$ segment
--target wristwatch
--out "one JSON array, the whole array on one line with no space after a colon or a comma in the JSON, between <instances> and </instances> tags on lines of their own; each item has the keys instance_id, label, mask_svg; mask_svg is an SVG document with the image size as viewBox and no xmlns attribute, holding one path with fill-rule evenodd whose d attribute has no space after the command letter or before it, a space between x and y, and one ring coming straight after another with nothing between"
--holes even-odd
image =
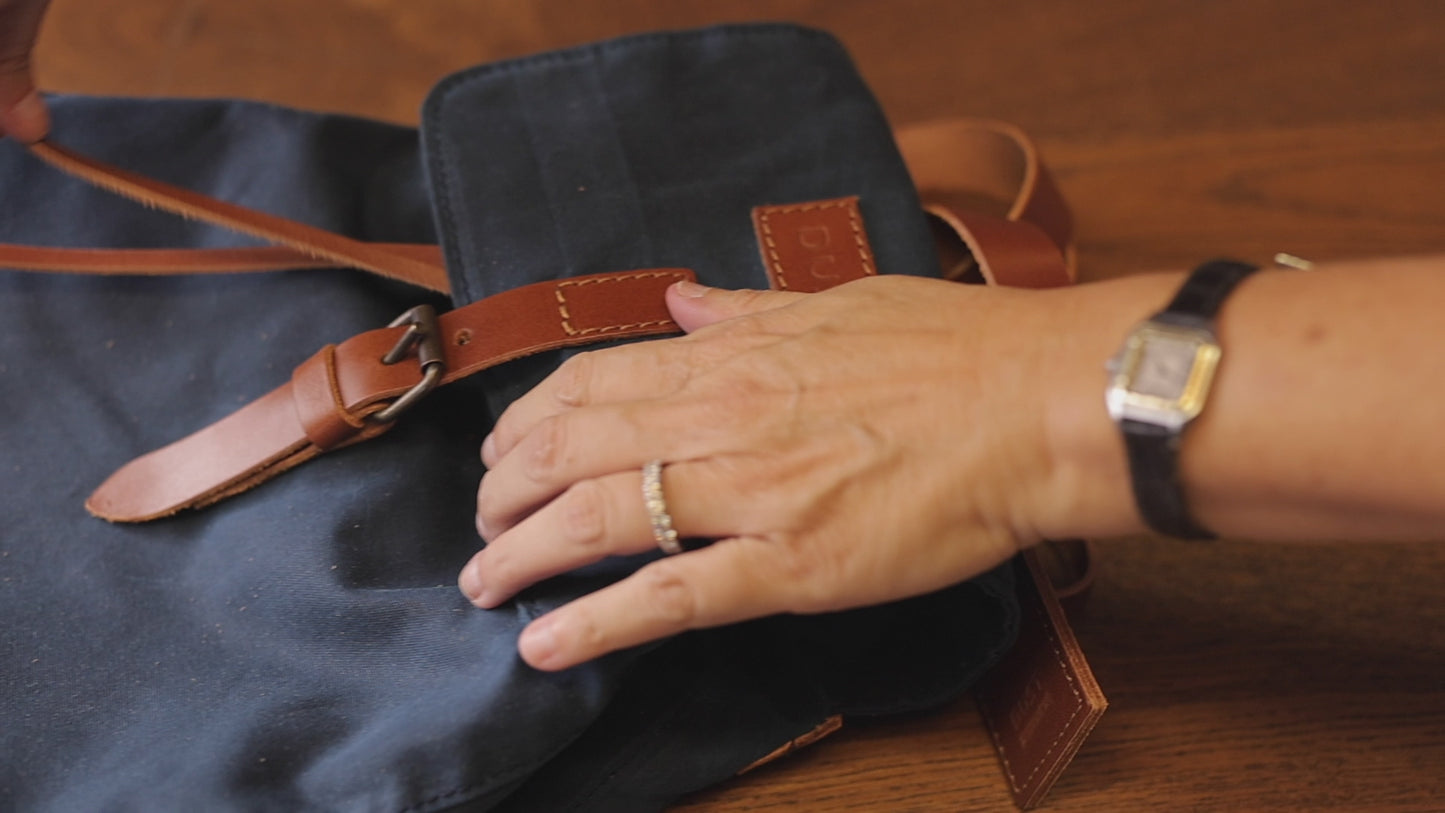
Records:
<instances>
[{"instance_id":1,"label":"wristwatch","mask_svg":"<svg viewBox=\"0 0 1445 813\"><path fill-rule=\"evenodd\" d=\"M1241 280L1258 269L1254 266L1231 260L1213 260L1194 269L1169 305L1131 331L1120 349L1107 365L1110 376L1105 398L1109 414L1121 429L1129 464L1133 491L1141 516L1154 531L1182 539L1212 539L1217 536L1192 518L1183 495L1178 469L1178 455L1183 429L1202 412L1222 353L1213 325L1220 306Z\"/></svg>"}]
</instances>

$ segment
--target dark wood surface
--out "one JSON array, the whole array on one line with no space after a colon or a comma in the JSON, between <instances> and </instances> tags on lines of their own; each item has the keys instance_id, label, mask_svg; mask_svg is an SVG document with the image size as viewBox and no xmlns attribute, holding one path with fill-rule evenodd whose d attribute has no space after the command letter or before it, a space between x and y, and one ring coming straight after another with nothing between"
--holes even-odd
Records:
<instances>
[{"instance_id":1,"label":"dark wood surface","mask_svg":"<svg viewBox=\"0 0 1445 813\"><path fill-rule=\"evenodd\" d=\"M1315 259L1445 250L1445 4L1118 0L999 3L933 1L825 2L411 0L57 0L36 62L50 89L106 94L239 96L413 123L424 92L442 75L470 64L635 31L746 19L790 19L827 28L843 38L895 122L969 114L1013 120L1037 136L1079 218L1081 274L1087 280L1188 264L1223 253L1264 261L1279 249ZM1134 538L1104 543L1100 579L1076 627L1113 707L1046 804L1052 810L1440 810L1445 806L1445 546L1268 546L1237 542L1191 546ZM966 699L936 714L849 728L806 751L686 801L679 810L991 810L1009 807L1003 780L973 708Z\"/></svg>"}]
</instances>

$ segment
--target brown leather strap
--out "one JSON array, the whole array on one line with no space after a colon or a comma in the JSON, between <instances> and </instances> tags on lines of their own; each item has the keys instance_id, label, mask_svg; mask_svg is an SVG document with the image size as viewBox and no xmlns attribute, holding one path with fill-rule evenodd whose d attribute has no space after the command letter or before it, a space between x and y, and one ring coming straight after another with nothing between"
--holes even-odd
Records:
<instances>
[{"instance_id":1,"label":"brown leather strap","mask_svg":"<svg viewBox=\"0 0 1445 813\"><path fill-rule=\"evenodd\" d=\"M897 142L917 187L925 209L950 227L965 246L987 282L1013 287L1055 287L1074 282L1073 218L1031 139L1017 127L1001 122L979 119L952 119L907 126L896 131Z\"/></svg>"},{"instance_id":2,"label":"brown leather strap","mask_svg":"<svg viewBox=\"0 0 1445 813\"><path fill-rule=\"evenodd\" d=\"M85 504L93 514L114 522L142 522L210 504L248 489L330 449L369 439L390 426L371 417L417 385L424 375L413 355L393 365L383 361L408 328L394 327L364 332L338 345L325 347L297 369L292 380L220 421L170 445L128 463L104 482ZM541 351L611 339L663 334L679 330L666 311L663 291L674 282L694 277L685 269L656 269L590 276L538 283L498 294L439 316L437 333L445 371L440 383L451 382L504 362Z\"/></svg>"},{"instance_id":3,"label":"brown leather strap","mask_svg":"<svg viewBox=\"0 0 1445 813\"><path fill-rule=\"evenodd\" d=\"M0 267L20 270L97 275L118 274L151 276L158 275L251 272L263 272L303 268L350 267L346 264L317 257L287 246L193 249L104 249L58 248L13 244L0 244ZM439 246L428 244L377 243L372 245L390 254L407 256L416 261L441 267L442 257ZM446 277L424 280L408 280L435 291L447 292Z\"/></svg>"},{"instance_id":4,"label":"brown leather strap","mask_svg":"<svg viewBox=\"0 0 1445 813\"><path fill-rule=\"evenodd\" d=\"M30 145L31 152L51 165L94 184L153 207L248 234L291 249L309 260L288 266L325 264L362 269L437 291L448 291L447 273L434 247L403 247L359 241L298 222L229 203L127 171L45 141ZM192 266L180 267L182 263L196 262L207 265L218 262L227 267L204 270L261 270L279 267L273 263L288 261L284 252L227 248L223 254L172 253L152 258L162 261L148 273L168 273L199 270ZM58 271L60 267L74 268L63 249L39 250L33 247L4 246L0 254L0 266ZM132 273L143 256L92 250L75 258L87 261L91 273ZM25 264L27 258L40 260L41 266Z\"/></svg>"},{"instance_id":5,"label":"brown leather strap","mask_svg":"<svg viewBox=\"0 0 1445 813\"><path fill-rule=\"evenodd\" d=\"M1012 797L1021 809L1028 810L1040 804L1103 715L1108 705L1034 549L1023 553L1016 582L1022 616L1018 640L1003 660L988 672L975 690L976 700L999 757Z\"/></svg>"},{"instance_id":6,"label":"brown leather strap","mask_svg":"<svg viewBox=\"0 0 1445 813\"><path fill-rule=\"evenodd\" d=\"M1032 141L1021 130L1005 123L979 119L955 119L901 127L895 135L926 209L953 230L987 281L1017 287L1052 287L1073 281L1072 219ZM148 250L65 249L0 244L0 266L37 271L93 273L158 274L257 271L333 266L362 268L445 293L449 286L439 251L435 246L366 243L218 200L125 171L44 141L31 151L58 168L148 205L281 243L278 247L235 249ZM980 213L980 201L1003 201L1004 209L998 216ZM1055 262L1052 250L1064 256L1062 268Z\"/></svg>"}]
</instances>

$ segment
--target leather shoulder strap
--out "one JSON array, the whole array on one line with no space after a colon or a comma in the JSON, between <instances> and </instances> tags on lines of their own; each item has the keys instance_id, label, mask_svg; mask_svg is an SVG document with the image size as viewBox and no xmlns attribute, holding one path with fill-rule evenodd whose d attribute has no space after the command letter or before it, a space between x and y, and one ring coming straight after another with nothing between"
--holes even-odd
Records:
<instances>
[{"instance_id":1,"label":"leather shoulder strap","mask_svg":"<svg viewBox=\"0 0 1445 813\"><path fill-rule=\"evenodd\" d=\"M1016 287L1050 287L1073 282L1072 218L1034 144L1023 131L1005 123L979 119L953 119L908 126L896 131L897 142L917 185L925 209L953 231L986 281ZM364 269L444 293L450 288L440 253L435 246L365 243L286 219L225 202L126 171L46 141L32 146L32 153L59 169L144 204L265 239L278 245L262 248L177 250L75 249L0 244L0 266L24 270L102 274L160 274L259 271L315 267L350 267ZM1003 202L1002 212L987 215L988 201Z\"/></svg>"},{"instance_id":2,"label":"leather shoulder strap","mask_svg":"<svg viewBox=\"0 0 1445 813\"><path fill-rule=\"evenodd\" d=\"M115 167L47 141L30 145L32 154L63 171L145 205L262 238L276 247L245 249L173 250L81 250L0 244L0 266L28 270L94 273L156 274L255 271L305 267L354 267L444 293L449 290L449 281L437 247L367 243L291 220L226 202Z\"/></svg>"},{"instance_id":3,"label":"leather shoulder strap","mask_svg":"<svg viewBox=\"0 0 1445 813\"><path fill-rule=\"evenodd\" d=\"M966 255L988 283L1016 287L1043 288L1070 284L1075 280L1072 216L1032 140L1022 130L1010 124L984 119L950 119L907 126L896 130L896 141L913 177L925 210L945 224L967 250Z\"/></svg>"}]
</instances>

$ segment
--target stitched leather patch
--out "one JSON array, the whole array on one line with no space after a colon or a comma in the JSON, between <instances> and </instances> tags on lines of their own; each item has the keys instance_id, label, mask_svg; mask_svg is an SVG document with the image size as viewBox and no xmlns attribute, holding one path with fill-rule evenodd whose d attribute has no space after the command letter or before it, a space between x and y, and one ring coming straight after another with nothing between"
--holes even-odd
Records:
<instances>
[{"instance_id":1,"label":"stitched leather patch","mask_svg":"<svg viewBox=\"0 0 1445 813\"><path fill-rule=\"evenodd\" d=\"M817 292L849 281L876 274L875 263L856 196L843 198L792 204L755 207L752 212L755 230L763 262L773 289L802 292Z\"/></svg>"},{"instance_id":2,"label":"stitched leather patch","mask_svg":"<svg viewBox=\"0 0 1445 813\"><path fill-rule=\"evenodd\" d=\"M627 313L636 309L624 307L631 299L652 293L660 285L664 287L688 277L686 273L669 269L586 276L556 282L555 296L561 327L567 336L577 338L592 336L602 340L610 334L673 324L661 299L656 299L657 316L653 319L618 322L617 313Z\"/></svg>"},{"instance_id":3,"label":"stitched leather patch","mask_svg":"<svg viewBox=\"0 0 1445 813\"><path fill-rule=\"evenodd\" d=\"M1017 583L1022 616L1018 641L1008 655L987 674L974 693L993 740L1015 801L1022 810L1038 806L1088 736L1108 704L1093 676L1034 551L1026 551Z\"/></svg>"}]
</instances>

